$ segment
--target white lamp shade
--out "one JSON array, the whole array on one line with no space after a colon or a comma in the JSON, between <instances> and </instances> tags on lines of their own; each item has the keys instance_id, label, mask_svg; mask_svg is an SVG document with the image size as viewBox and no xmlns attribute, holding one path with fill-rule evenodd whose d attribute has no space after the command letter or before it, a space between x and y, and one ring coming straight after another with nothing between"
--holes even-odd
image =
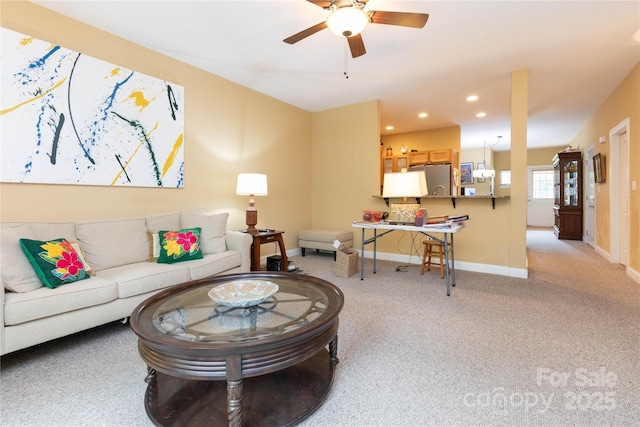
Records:
<instances>
[{"instance_id":1,"label":"white lamp shade","mask_svg":"<svg viewBox=\"0 0 640 427\"><path fill-rule=\"evenodd\" d=\"M383 194L383 198L402 197L422 197L428 195L427 183L425 173L424 171L411 171L407 172L384 173Z\"/></svg>"},{"instance_id":2,"label":"white lamp shade","mask_svg":"<svg viewBox=\"0 0 640 427\"><path fill-rule=\"evenodd\" d=\"M247 195L264 196L268 195L267 178L266 174L246 173L238 174L236 193L238 195Z\"/></svg>"},{"instance_id":3,"label":"white lamp shade","mask_svg":"<svg viewBox=\"0 0 640 427\"><path fill-rule=\"evenodd\" d=\"M365 28L369 21L369 16L361 9L348 6L337 9L329 14L326 20L327 25L331 31L337 35L349 37L360 33Z\"/></svg>"}]
</instances>

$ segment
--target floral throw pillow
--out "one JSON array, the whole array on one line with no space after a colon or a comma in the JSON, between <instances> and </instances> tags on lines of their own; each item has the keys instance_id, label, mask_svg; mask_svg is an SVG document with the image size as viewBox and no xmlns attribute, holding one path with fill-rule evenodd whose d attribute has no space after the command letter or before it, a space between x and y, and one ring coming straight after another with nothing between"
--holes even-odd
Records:
<instances>
[{"instance_id":1,"label":"floral throw pillow","mask_svg":"<svg viewBox=\"0 0 640 427\"><path fill-rule=\"evenodd\" d=\"M201 228L188 228L177 231L169 231L161 230L158 234L160 242L160 252L157 263L174 263L197 259L202 259L203 255L200 246L200 240Z\"/></svg>"},{"instance_id":2,"label":"floral throw pillow","mask_svg":"<svg viewBox=\"0 0 640 427\"><path fill-rule=\"evenodd\" d=\"M43 241L26 239L20 239L20 244L22 249L36 273L45 286L52 288L56 288L64 284L89 278L84 265L70 242L61 238L47 241Z\"/></svg>"}]
</instances>

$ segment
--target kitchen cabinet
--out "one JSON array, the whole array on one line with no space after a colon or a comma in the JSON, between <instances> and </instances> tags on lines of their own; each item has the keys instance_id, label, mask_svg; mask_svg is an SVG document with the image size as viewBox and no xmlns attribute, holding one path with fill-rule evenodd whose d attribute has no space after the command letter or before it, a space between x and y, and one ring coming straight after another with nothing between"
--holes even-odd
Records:
<instances>
[{"instance_id":1,"label":"kitchen cabinet","mask_svg":"<svg viewBox=\"0 0 640 427\"><path fill-rule=\"evenodd\" d=\"M382 195L382 191L385 173L400 172L404 169L408 169L409 165L409 155L397 155L395 156L382 156L380 166L380 190Z\"/></svg>"},{"instance_id":2,"label":"kitchen cabinet","mask_svg":"<svg viewBox=\"0 0 640 427\"><path fill-rule=\"evenodd\" d=\"M410 165L424 164L428 163L429 159L429 152L427 151L415 151L408 154L410 155L409 160Z\"/></svg>"},{"instance_id":3,"label":"kitchen cabinet","mask_svg":"<svg viewBox=\"0 0 640 427\"><path fill-rule=\"evenodd\" d=\"M453 163L453 150L449 149L443 149L441 150L432 150L428 152L429 156L429 163Z\"/></svg>"},{"instance_id":4,"label":"kitchen cabinet","mask_svg":"<svg viewBox=\"0 0 640 427\"><path fill-rule=\"evenodd\" d=\"M456 167L457 167L457 150L449 149L438 149L440 150L419 151L409 152L409 162L410 166L425 164L450 163Z\"/></svg>"}]
</instances>

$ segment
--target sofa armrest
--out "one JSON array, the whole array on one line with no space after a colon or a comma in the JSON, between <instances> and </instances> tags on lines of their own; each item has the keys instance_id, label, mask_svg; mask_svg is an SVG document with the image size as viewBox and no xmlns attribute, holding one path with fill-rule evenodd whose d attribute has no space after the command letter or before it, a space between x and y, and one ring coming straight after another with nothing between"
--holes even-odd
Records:
<instances>
[{"instance_id":1,"label":"sofa armrest","mask_svg":"<svg viewBox=\"0 0 640 427\"><path fill-rule=\"evenodd\" d=\"M5 355L5 336L4 313L5 293L6 291L4 287L4 283L0 281L0 286L2 286L2 289L0 289L0 355Z\"/></svg>"},{"instance_id":2,"label":"sofa armrest","mask_svg":"<svg viewBox=\"0 0 640 427\"><path fill-rule=\"evenodd\" d=\"M253 242L253 239L251 235L239 231L231 230L226 230L226 246L228 250L236 251L240 253L242 262L241 267L241 272L249 272L251 267L251 246Z\"/></svg>"}]
</instances>

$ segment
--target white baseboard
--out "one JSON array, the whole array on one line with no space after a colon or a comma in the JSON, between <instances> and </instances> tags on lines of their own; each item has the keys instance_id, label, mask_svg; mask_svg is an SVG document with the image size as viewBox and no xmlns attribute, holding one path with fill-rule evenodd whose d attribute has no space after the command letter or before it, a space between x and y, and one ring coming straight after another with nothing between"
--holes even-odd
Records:
<instances>
[{"instance_id":1,"label":"white baseboard","mask_svg":"<svg viewBox=\"0 0 640 427\"><path fill-rule=\"evenodd\" d=\"M608 261L611 262L611 260L610 253L606 251L597 245L593 245L595 246L593 247L596 252L603 257Z\"/></svg>"},{"instance_id":2,"label":"white baseboard","mask_svg":"<svg viewBox=\"0 0 640 427\"><path fill-rule=\"evenodd\" d=\"M632 277L630 278L639 284L640 284L640 272L639 272L635 270L630 267L628 267L627 266L626 271L627 276Z\"/></svg>"},{"instance_id":3,"label":"white baseboard","mask_svg":"<svg viewBox=\"0 0 640 427\"><path fill-rule=\"evenodd\" d=\"M637 271L628 266L626 268L626 275L636 282L640 284L640 272ZM612 262L611 258L610 253L604 250L600 247L596 245L594 248L595 251L609 262L611 263Z\"/></svg>"},{"instance_id":4,"label":"white baseboard","mask_svg":"<svg viewBox=\"0 0 640 427\"><path fill-rule=\"evenodd\" d=\"M507 266L494 265L460 261L456 261L455 264L456 270L460 270L493 274L518 278L528 278L528 268L515 268ZM377 259L380 260L391 261L406 264L408 263L420 265L422 260L415 255L410 256L403 254L377 252ZM373 259L373 251L365 251L364 253L365 258Z\"/></svg>"}]
</instances>

